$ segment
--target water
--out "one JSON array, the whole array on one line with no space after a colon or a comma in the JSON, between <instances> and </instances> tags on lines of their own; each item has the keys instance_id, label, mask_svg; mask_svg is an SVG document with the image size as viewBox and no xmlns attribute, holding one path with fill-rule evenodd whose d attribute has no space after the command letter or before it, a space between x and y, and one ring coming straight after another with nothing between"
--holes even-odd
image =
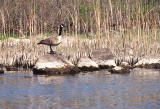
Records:
<instances>
[{"instance_id":1,"label":"water","mask_svg":"<svg viewBox=\"0 0 160 109\"><path fill-rule=\"evenodd\" d=\"M36 76L31 73L27 72L13 72L2 74L0 76L0 109L160 109L160 71L158 70L135 69L129 74L122 75L114 74L110 74L106 71L83 73L72 76L73 75L63 76Z\"/></svg>"}]
</instances>

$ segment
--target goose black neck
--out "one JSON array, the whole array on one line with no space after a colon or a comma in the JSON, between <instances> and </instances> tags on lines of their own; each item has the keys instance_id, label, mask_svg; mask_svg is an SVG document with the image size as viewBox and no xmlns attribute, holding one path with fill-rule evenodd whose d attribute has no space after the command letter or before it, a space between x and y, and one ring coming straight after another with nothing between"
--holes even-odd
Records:
<instances>
[{"instance_id":1,"label":"goose black neck","mask_svg":"<svg viewBox=\"0 0 160 109\"><path fill-rule=\"evenodd\" d=\"M59 35L59 36L62 35L62 31L63 27L60 26Z\"/></svg>"}]
</instances>

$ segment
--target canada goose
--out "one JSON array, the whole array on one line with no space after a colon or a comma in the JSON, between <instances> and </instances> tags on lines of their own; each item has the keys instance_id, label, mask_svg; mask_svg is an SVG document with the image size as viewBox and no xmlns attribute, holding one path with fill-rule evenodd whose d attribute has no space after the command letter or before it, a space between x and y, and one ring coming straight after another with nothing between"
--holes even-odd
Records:
<instances>
[{"instance_id":1,"label":"canada goose","mask_svg":"<svg viewBox=\"0 0 160 109\"><path fill-rule=\"evenodd\" d=\"M61 43L62 39L62 30L64 26L62 23L60 26L59 33L59 35L57 36L53 36L51 37L40 41L38 44L42 44L50 46L50 53L52 54L56 53L56 52L52 50L52 46L57 46Z\"/></svg>"}]
</instances>

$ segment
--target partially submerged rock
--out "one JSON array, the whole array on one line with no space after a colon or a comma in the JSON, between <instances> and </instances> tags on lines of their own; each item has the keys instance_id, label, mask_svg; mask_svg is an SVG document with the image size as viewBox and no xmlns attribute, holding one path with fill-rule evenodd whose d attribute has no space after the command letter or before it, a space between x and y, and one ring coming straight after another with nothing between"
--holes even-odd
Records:
<instances>
[{"instance_id":1,"label":"partially submerged rock","mask_svg":"<svg viewBox=\"0 0 160 109\"><path fill-rule=\"evenodd\" d=\"M19 67L13 66L5 66L6 71L19 71L20 70Z\"/></svg>"},{"instance_id":2,"label":"partially submerged rock","mask_svg":"<svg viewBox=\"0 0 160 109\"><path fill-rule=\"evenodd\" d=\"M131 64L130 66L128 62L121 62L121 65L120 66L126 69L131 69L132 68Z\"/></svg>"},{"instance_id":3,"label":"partially submerged rock","mask_svg":"<svg viewBox=\"0 0 160 109\"><path fill-rule=\"evenodd\" d=\"M130 73L130 69L124 68L120 66L117 66L113 68L109 71L112 73L121 74Z\"/></svg>"},{"instance_id":4,"label":"partially submerged rock","mask_svg":"<svg viewBox=\"0 0 160 109\"><path fill-rule=\"evenodd\" d=\"M65 59L61 56L56 54L47 54L43 56L38 59L35 65L33 70L34 74L46 74L50 75L59 74L74 74L80 71L77 67L75 67L72 63Z\"/></svg>"},{"instance_id":5,"label":"partially submerged rock","mask_svg":"<svg viewBox=\"0 0 160 109\"><path fill-rule=\"evenodd\" d=\"M134 67L145 68L151 68L160 69L160 58L158 59L142 59L137 62Z\"/></svg>"},{"instance_id":6,"label":"partially submerged rock","mask_svg":"<svg viewBox=\"0 0 160 109\"><path fill-rule=\"evenodd\" d=\"M3 74L4 72L5 71L0 69L0 74Z\"/></svg>"},{"instance_id":7,"label":"partially submerged rock","mask_svg":"<svg viewBox=\"0 0 160 109\"><path fill-rule=\"evenodd\" d=\"M99 67L103 69L103 68L110 69L108 68L113 68L117 65L116 64L114 59L109 59L111 60L102 60L98 61L98 63Z\"/></svg>"},{"instance_id":8,"label":"partially submerged rock","mask_svg":"<svg viewBox=\"0 0 160 109\"><path fill-rule=\"evenodd\" d=\"M89 58L85 57L87 58L80 58L80 60L78 62L77 67L81 69L83 71L91 71L98 70L99 69L98 64Z\"/></svg>"},{"instance_id":9,"label":"partially submerged rock","mask_svg":"<svg viewBox=\"0 0 160 109\"><path fill-rule=\"evenodd\" d=\"M96 49L91 52L90 57L91 58L80 58L80 59L77 65L81 70L86 71L91 71L99 69L99 70L102 69L107 69L114 68L116 65L114 57L115 59L115 57L111 51L109 51L111 50L107 48L104 48L100 49Z\"/></svg>"}]
</instances>

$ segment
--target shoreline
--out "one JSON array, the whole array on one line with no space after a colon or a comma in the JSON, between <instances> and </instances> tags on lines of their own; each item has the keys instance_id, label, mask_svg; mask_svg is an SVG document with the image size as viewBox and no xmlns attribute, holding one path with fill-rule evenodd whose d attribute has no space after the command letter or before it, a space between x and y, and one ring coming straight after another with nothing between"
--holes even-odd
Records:
<instances>
[{"instance_id":1,"label":"shoreline","mask_svg":"<svg viewBox=\"0 0 160 109\"><path fill-rule=\"evenodd\" d=\"M143 56L141 55L145 54L145 52L141 52L141 50L137 49L131 49L132 44L130 45L126 45L130 42L126 42L126 44L125 48L121 48L124 42L118 42L122 39L121 38L117 38L112 42L107 42L111 40L104 39L107 37L103 37L99 40L96 39L80 38L69 36L64 36L64 40L63 40L62 44L54 49L56 52L60 54L60 56L66 59L81 71L92 71L106 69L114 73L130 72L129 70L133 68L153 68L160 69L160 55L158 51L157 52L157 54L152 54L155 52L150 52L150 54ZM0 50L3 52L0 52L0 70L17 70L25 68L26 69L33 69L37 61L37 59L47 54L48 54L49 48L50 47L44 46L38 46L37 43L38 42L37 37L32 39L18 39L10 38L6 40L1 41L0 44ZM152 51L158 50L159 50L158 46L158 44L156 49L152 49ZM114 44L110 45L110 43L116 42L114 41L118 41ZM154 46L159 42L155 42ZM143 53L138 55L139 51L141 53ZM136 44L135 47L137 46Z\"/></svg>"},{"instance_id":2,"label":"shoreline","mask_svg":"<svg viewBox=\"0 0 160 109\"><path fill-rule=\"evenodd\" d=\"M51 70L48 74L47 70L35 69L34 66L30 67L26 68L28 67L18 66L2 66L1 64L0 69L0 73L4 73L6 71L19 71L28 70L33 71L34 74L43 75L57 75L72 74L76 74L82 72L86 73L87 72L97 71L106 70L110 72L112 74L121 74L130 73L130 70L137 68L155 69L160 69L160 59L143 59L139 60L136 64L132 65L128 65L130 64L126 62L122 62L122 64L120 65L116 65L115 60L107 60L109 61L113 61L110 63L102 65L98 64L89 58L84 58L81 62L79 61L77 65L74 65L69 71L67 68L67 71L61 72L61 67L56 69L60 70L60 71L56 72L53 70L53 73ZM93 61L94 63L94 64L92 63ZM87 61L90 60L92 61ZM98 65L93 65L96 64ZM84 60L85 59L87 60Z\"/></svg>"}]
</instances>

